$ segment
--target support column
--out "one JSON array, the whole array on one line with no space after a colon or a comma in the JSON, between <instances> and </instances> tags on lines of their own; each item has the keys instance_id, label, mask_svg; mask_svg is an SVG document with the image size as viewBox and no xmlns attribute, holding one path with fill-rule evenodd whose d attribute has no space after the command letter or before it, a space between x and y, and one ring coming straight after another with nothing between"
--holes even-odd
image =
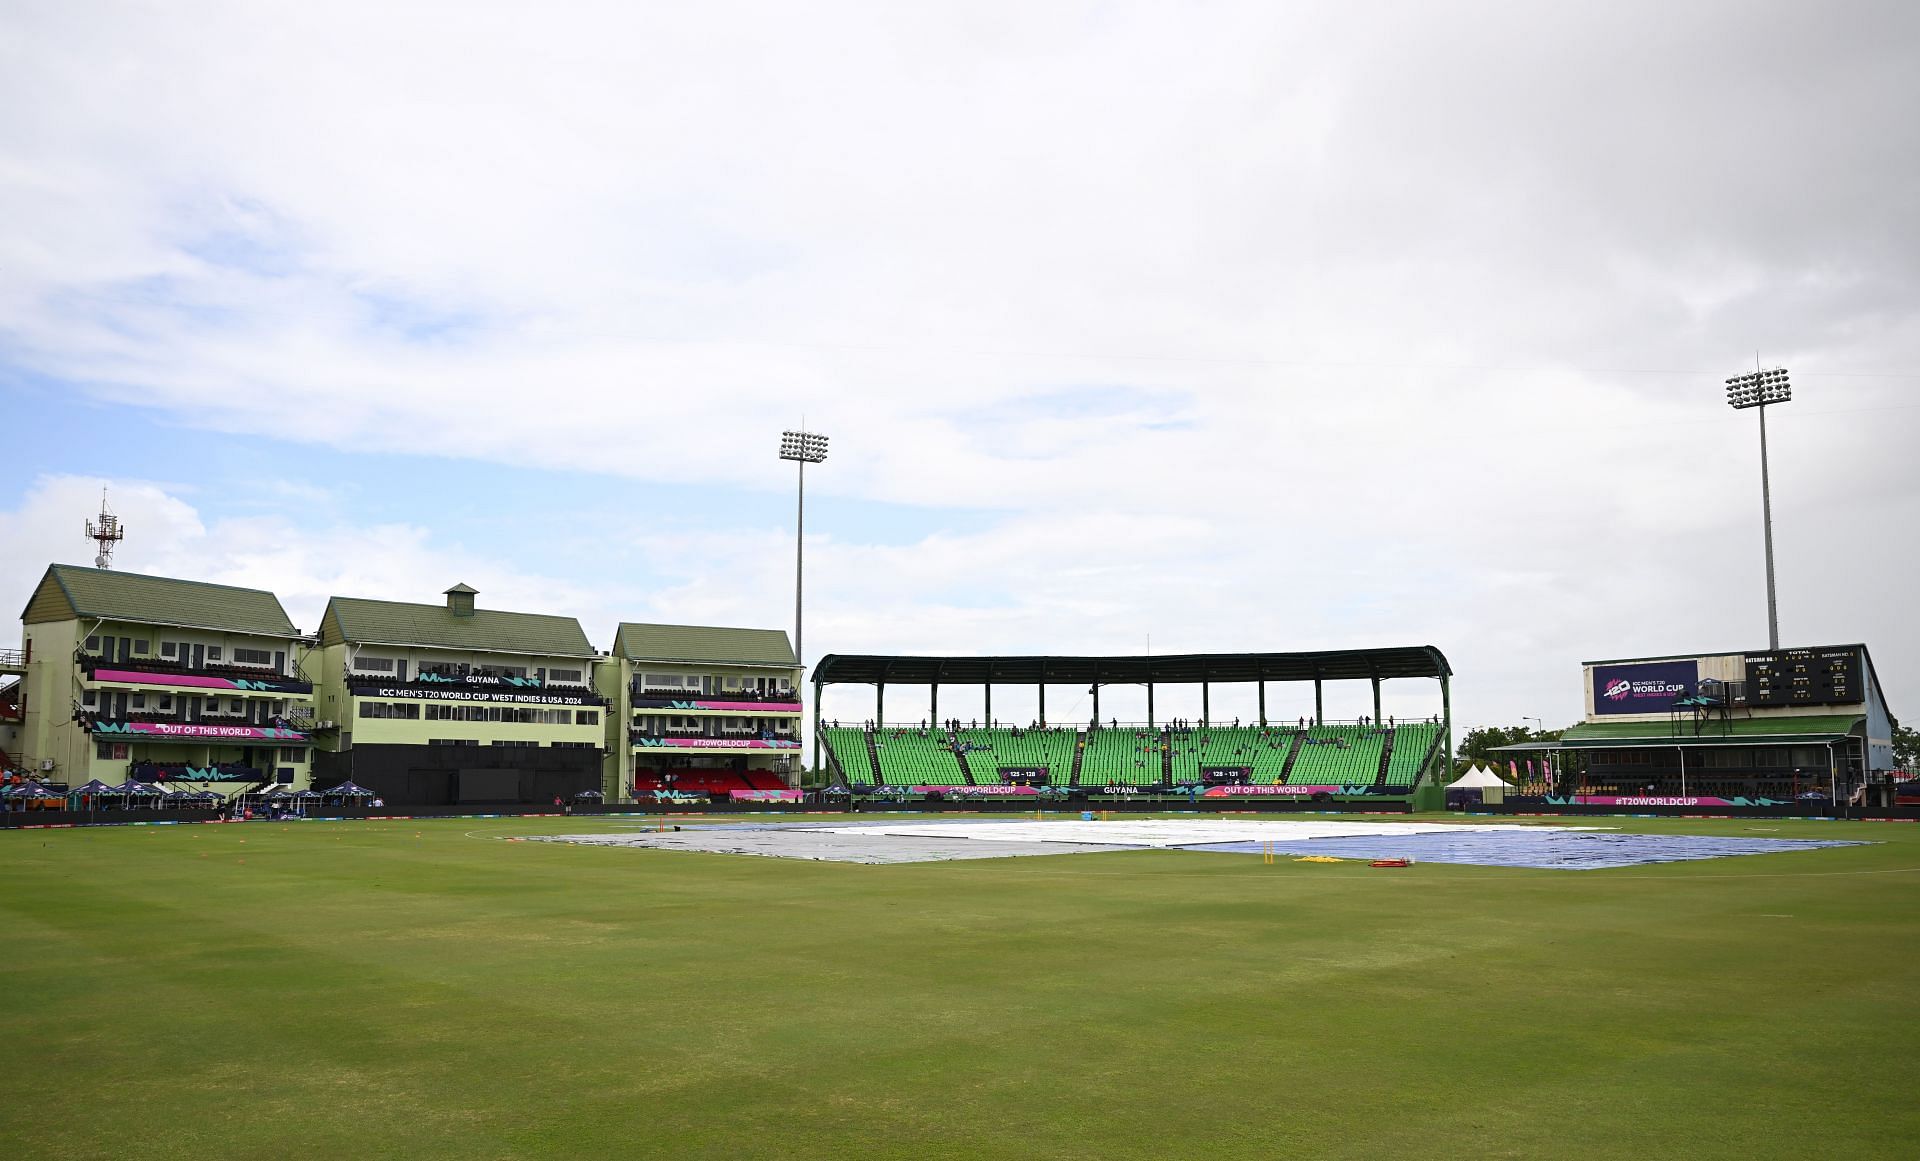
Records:
<instances>
[{"instance_id":1,"label":"support column","mask_svg":"<svg viewBox=\"0 0 1920 1161\"><path fill-rule=\"evenodd\" d=\"M1257 683L1258 693L1258 717L1260 727L1264 729L1267 725L1266 694L1266 682L1262 680Z\"/></svg>"},{"instance_id":2,"label":"support column","mask_svg":"<svg viewBox=\"0 0 1920 1161\"><path fill-rule=\"evenodd\" d=\"M1099 697L1100 687L1097 683L1092 686L1092 719L1096 726L1100 719L1100 704Z\"/></svg>"},{"instance_id":3,"label":"support column","mask_svg":"<svg viewBox=\"0 0 1920 1161\"><path fill-rule=\"evenodd\" d=\"M821 745L822 733L821 685L816 681L814 685L812 744L813 753L812 757L813 769L817 782L822 781Z\"/></svg>"},{"instance_id":4,"label":"support column","mask_svg":"<svg viewBox=\"0 0 1920 1161\"><path fill-rule=\"evenodd\" d=\"M884 725L884 682L876 682L876 704L874 724L876 730Z\"/></svg>"},{"instance_id":5,"label":"support column","mask_svg":"<svg viewBox=\"0 0 1920 1161\"><path fill-rule=\"evenodd\" d=\"M983 686L984 692L984 719L989 727L993 726L991 695L992 684L989 682Z\"/></svg>"},{"instance_id":6,"label":"support column","mask_svg":"<svg viewBox=\"0 0 1920 1161\"><path fill-rule=\"evenodd\" d=\"M1046 725L1046 709L1045 682L1040 682L1037 687L1038 693L1038 717L1039 725L1043 727Z\"/></svg>"},{"instance_id":7,"label":"support column","mask_svg":"<svg viewBox=\"0 0 1920 1161\"><path fill-rule=\"evenodd\" d=\"M938 709L938 695L939 685L935 681L930 687L930 719L933 726L937 728L941 722Z\"/></svg>"},{"instance_id":8,"label":"support column","mask_svg":"<svg viewBox=\"0 0 1920 1161\"><path fill-rule=\"evenodd\" d=\"M1324 725L1325 721L1323 695L1323 683L1321 678L1317 677L1314 679L1315 711L1314 721L1316 725Z\"/></svg>"},{"instance_id":9,"label":"support column","mask_svg":"<svg viewBox=\"0 0 1920 1161\"><path fill-rule=\"evenodd\" d=\"M1155 723L1154 696L1154 685L1149 681L1146 685L1147 693L1147 724L1151 729Z\"/></svg>"},{"instance_id":10,"label":"support column","mask_svg":"<svg viewBox=\"0 0 1920 1161\"><path fill-rule=\"evenodd\" d=\"M1446 762L1445 772L1450 776L1455 764L1453 723L1451 717L1450 682L1446 676L1441 676L1440 681L1443 703L1443 717L1444 743Z\"/></svg>"},{"instance_id":11,"label":"support column","mask_svg":"<svg viewBox=\"0 0 1920 1161\"><path fill-rule=\"evenodd\" d=\"M1203 703L1202 708L1202 727L1210 725L1210 683L1203 679L1202 686Z\"/></svg>"},{"instance_id":12,"label":"support column","mask_svg":"<svg viewBox=\"0 0 1920 1161\"><path fill-rule=\"evenodd\" d=\"M1382 702L1381 695L1381 679L1375 675L1372 679L1373 703L1373 722L1376 727L1382 723L1381 706Z\"/></svg>"}]
</instances>

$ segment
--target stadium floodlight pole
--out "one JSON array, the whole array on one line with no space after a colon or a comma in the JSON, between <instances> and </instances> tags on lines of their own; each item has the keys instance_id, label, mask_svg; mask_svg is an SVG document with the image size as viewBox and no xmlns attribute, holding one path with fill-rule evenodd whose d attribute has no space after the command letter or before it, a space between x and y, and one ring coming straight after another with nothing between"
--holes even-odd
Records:
<instances>
[{"instance_id":1,"label":"stadium floodlight pole","mask_svg":"<svg viewBox=\"0 0 1920 1161\"><path fill-rule=\"evenodd\" d=\"M779 456L781 460L795 462L797 466L795 628L795 646L796 662L804 669L803 632L804 518L804 471L807 464L823 462L827 457L828 440L827 436L801 431L785 431L782 437Z\"/></svg>"},{"instance_id":2,"label":"stadium floodlight pole","mask_svg":"<svg viewBox=\"0 0 1920 1161\"><path fill-rule=\"evenodd\" d=\"M1769 650L1777 651L1780 646L1778 623L1766 423L1766 406L1791 401L1791 390L1788 373L1784 368L1760 370L1756 358L1756 372L1726 379L1727 402L1737 410L1758 408L1759 421L1769 637Z\"/></svg>"},{"instance_id":3,"label":"stadium floodlight pole","mask_svg":"<svg viewBox=\"0 0 1920 1161\"><path fill-rule=\"evenodd\" d=\"M804 470L808 463L822 463L827 457L828 437L810 432L792 430L783 432L779 455L780 460L796 462L798 471L796 520L796 559L794 643L795 661L804 678L805 668L803 644L804 512ZM817 730L814 742L815 768L819 766L819 740Z\"/></svg>"}]
</instances>

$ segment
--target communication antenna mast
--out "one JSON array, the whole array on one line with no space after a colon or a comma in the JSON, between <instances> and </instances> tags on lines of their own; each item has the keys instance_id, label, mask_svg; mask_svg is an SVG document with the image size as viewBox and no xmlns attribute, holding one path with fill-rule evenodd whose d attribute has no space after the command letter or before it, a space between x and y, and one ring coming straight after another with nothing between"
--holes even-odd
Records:
<instances>
[{"instance_id":1,"label":"communication antenna mast","mask_svg":"<svg viewBox=\"0 0 1920 1161\"><path fill-rule=\"evenodd\" d=\"M125 530L117 516L111 513L107 500L107 489L103 487L101 509L98 519L86 522L86 537L95 541L98 547L94 565L101 569L110 569L114 546L125 537Z\"/></svg>"}]
</instances>

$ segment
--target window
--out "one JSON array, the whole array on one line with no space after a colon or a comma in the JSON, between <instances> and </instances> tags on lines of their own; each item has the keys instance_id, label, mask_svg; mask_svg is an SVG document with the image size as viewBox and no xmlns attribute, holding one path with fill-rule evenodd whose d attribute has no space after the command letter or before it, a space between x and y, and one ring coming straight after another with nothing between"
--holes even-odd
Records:
<instances>
[{"instance_id":1,"label":"window","mask_svg":"<svg viewBox=\"0 0 1920 1161\"><path fill-rule=\"evenodd\" d=\"M428 746L462 746L477 747L480 743L475 739L429 739Z\"/></svg>"},{"instance_id":2,"label":"window","mask_svg":"<svg viewBox=\"0 0 1920 1161\"><path fill-rule=\"evenodd\" d=\"M136 654L149 654L151 642L146 639L136 639L133 643L133 652Z\"/></svg>"},{"instance_id":3,"label":"window","mask_svg":"<svg viewBox=\"0 0 1920 1161\"><path fill-rule=\"evenodd\" d=\"M490 743L495 747L518 748L539 748L539 741L515 740L496 740Z\"/></svg>"},{"instance_id":4,"label":"window","mask_svg":"<svg viewBox=\"0 0 1920 1161\"><path fill-rule=\"evenodd\" d=\"M85 650L91 652L98 652L100 648L100 638L97 636L90 636L85 639L84 646Z\"/></svg>"},{"instance_id":5,"label":"window","mask_svg":"<svg viewBox=\"0 0 1920 1161\"><path fill-rule=\"evenodd\" d=\"M366 719L384 719L417 720L421 717L419 704L408 702L397 703L391 702L360 702L359 707L359 717Z\"/></svg>"},{"instance_id":6,"label":"window","mask_svg":"<svg viewBox=\"0 0 1920 1161\"><path fill-rule=\"evenodd\" d=\"M244 703L243 699L234 698L229 700L229 712L236 713L240 713L244 712Z\"/></svg>"},{"instance_id":7,"label":"window","mask_svg":"<svg viewBox=\"0 0 1920 1161\"><path fill-rule=\"evenodd\" d=\"M550 743L549 748L580 749L595 749L597 744L589 742L558 741Z\"/></svg>"},{"instance_id":8,"label":"window","mask_svg":"<svg viewBox=\"0 0 1920 1161\"><path fill-rule=\"evenodd\" d=\"M170 711L174 708L173 705L174 699L172 695L161 695L158 699L158 708L162 711Z\"/></svg>"},{"instance_id":9,"label":"window","mask_svg":"<svg viewBox=\"0 0 1920 1161\"><path fill-rule=\"evenodd\" d=\"M497 668L500 676L507 676L525 679L528 669L524 666L502 666Z\"/></svg>"},{"instance_id":10,"label":"window","mask_svg":"<svg viewBox=\"0 0 1920 1161\"><path fill-rule=\"evenodd\" d=\"M649 674L644 676L644 684L649 687L681 687L684 679L677 675L669 675Z\"/></svg>"},{"instance_id":11,"label":"window","mask_svg":"<svg viewBox=\"0 0 1920 1161\"><path fill-rule=\"evenodd\" d=\"M170 641L162 641L160 648L162 657L176 657L178 653L178 643Z\"/></svg>"},{"instance_id":12,"label":"window","mask_svg":"<svg viewBox=\"0 0 1920 1161\"><path fill-rule=\"evenodd\" d=\"M280 761L297 763L305 762L307 757L307 749L300 747L280 748Z\"/></svg>"},{"instance_id":13,"label":"window","mask_svg":"<svg viewBox=\"0 0 1920 1161\"><path fill-rule=\"evenodd\" d=\"M548 673L548 681L578 684L582 682L583 672L578 669L550 669Z\"/></svg>"},{"instance_id":14,"label":"window","mask_svg":"<svg viewBox=\"0 0 1920 1161\"><path fill-rule=\"evenodd\" d=\"M361 656L355 660L354 668L363 671L392 673L395 669L395 659L383 657Z\"/></svg>"},{"instance_id":15,"label":"window","mask_svg":"<svg viewBox=\"0 0 1920 1161\"><path fill-rule=\"evenodd\" d=\"M574 713L574 724L581 725L599 725L599 712L595 710L579 710Z\"/></svg>"},{"instance_id":16,"label":"window","mask_svg":"<svg viewBox=\"0 0 1920 1161\"><path fill-rule=\"evenodd\" d=\"M104 742L96 743L96 758L103 760L112 760L113 756L113 743Z\"/></svg>"},{"instance_id":17,"label":"window","mask_svg":"<svg viewBox=\"0 0 1920 1161\"><path fill-rule=\"evenodd\" d=\"M206 656L207 660L216 662L221 660L223 656L223 646L211 645L206 648Z\"/></svg>"},{"instance_id":18,"label":"window","mask_svg":"<svg viewBox=\"0 0 1920 1161\"><path fill-rule=\"evenodd\" d=\"M128 700L129 708L134 709L145 709L147 699L144 693L135 692L130 695Z\"/></svg>"},{"instance_id":19,"label":"window","mask_svg":"<svg viewBox=\"0 0 1920 1161\"><path fill-rule=\"evenodd\" d=\"M270 651L257 649L243 648L236 648L234 652L234 659L237 663L255 665L272 665L272 655Z\"/></svg>"},{"instance_id":20,"label":"window","mask_svg":"<svg viewBox=\"0 0 1920 1161\"><path fill-rule=\"evenodd\" d=\"M84 691L82 695L82 704L86 706L95 706L97 702L97 691L89 689Z\"/></svg>"}]
</instances>

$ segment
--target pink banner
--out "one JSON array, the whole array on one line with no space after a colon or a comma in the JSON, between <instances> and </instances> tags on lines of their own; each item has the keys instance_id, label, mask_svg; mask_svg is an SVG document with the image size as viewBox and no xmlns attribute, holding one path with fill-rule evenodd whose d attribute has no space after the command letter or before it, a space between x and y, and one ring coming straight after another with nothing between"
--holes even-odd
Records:
<instances>
[{"instance_id":1,"label":"pink banner","mask_svg":"<svg viewBox=\"0 0 1920 1161\"><path fill-rule=\"evenodd\" d=\"M215 689L220 690L291 693L303 693L312 690L309 683L266 672L260 679L243 679L172 673L159 673L99 668L93 671L92 680L133 684L150 687Z\"/></svg>"},{"instance_id":2,"label":"pink banner","mask_svg":"<svg viewBox=\"0 0 1920 1161\"><path fill-rule=\"evenodd\" d=\"M224 739L289 741L306 742L309 736L298 731L273 727L214 725L199 723L161 723L133 722L129 723L103 723L93 731L98 736L156 737L178 739Z\"/></svg>"},{"instance_id":3,"label":"pink banner","mask_svg":"<svg viewBox=\"0 0 1920 1161\"><path fill-rule=\"evenodd\" d=\"M690 702L691 708L702 710L719 710L739 712L748 714L763 713L800 713L803 707L797 702L759 702L711 701L702 699Z\"/></svg>"},{"instance_id":4,"label":"pink banner","mask_svg":"<svg viewBox=\"0 0 1920 1161\"><path fill-rule=\"evenodd\" d=\"M1312 796L1318 794L1338 794L1346 792L1346 788L1336 785L1310 785L1255 784L1251 785L1224 785L1211 787L1205 790L1203 796L1212 797L1255 796Z\"/></svg>"},{"instance_id":5,"label":"pink banner","mask_svg":"<svg viewBox=\"0 0 1920 1161\"><path fill-rule=\"evenodd\" d=\"M679 738L645 739L635 742L635 748L642 749L734 749L740 748L763 749L800 749L800 743L796 740L767 740L756 738L731 739L730 738Z\"/></svg>"},{"instance_id":6,"label":"pink banner","mask_svg":"<svg viewBox=\"0 0 1920 1161\"><path fill-rule=\"evenodd\" d=\"M970 796L1036 796L1039 792L1037 788L1029 786L1005 785L993 785L964 786L942 785L922 785L910 787L915 793L949 793Z\"/></svg>"},{"instance_id":7,"label":"pink banner","mask_svg":"<svg viewBox=\"0 0 1920 1161\"><path fill-rule=\"evenodd\" d=\"M756 789L742 790L736 789L729 792L730 798L735 801L754 801L799 802L804 800L804 792L797 790L770 790Z\"/></svg>"}]
</instances>

